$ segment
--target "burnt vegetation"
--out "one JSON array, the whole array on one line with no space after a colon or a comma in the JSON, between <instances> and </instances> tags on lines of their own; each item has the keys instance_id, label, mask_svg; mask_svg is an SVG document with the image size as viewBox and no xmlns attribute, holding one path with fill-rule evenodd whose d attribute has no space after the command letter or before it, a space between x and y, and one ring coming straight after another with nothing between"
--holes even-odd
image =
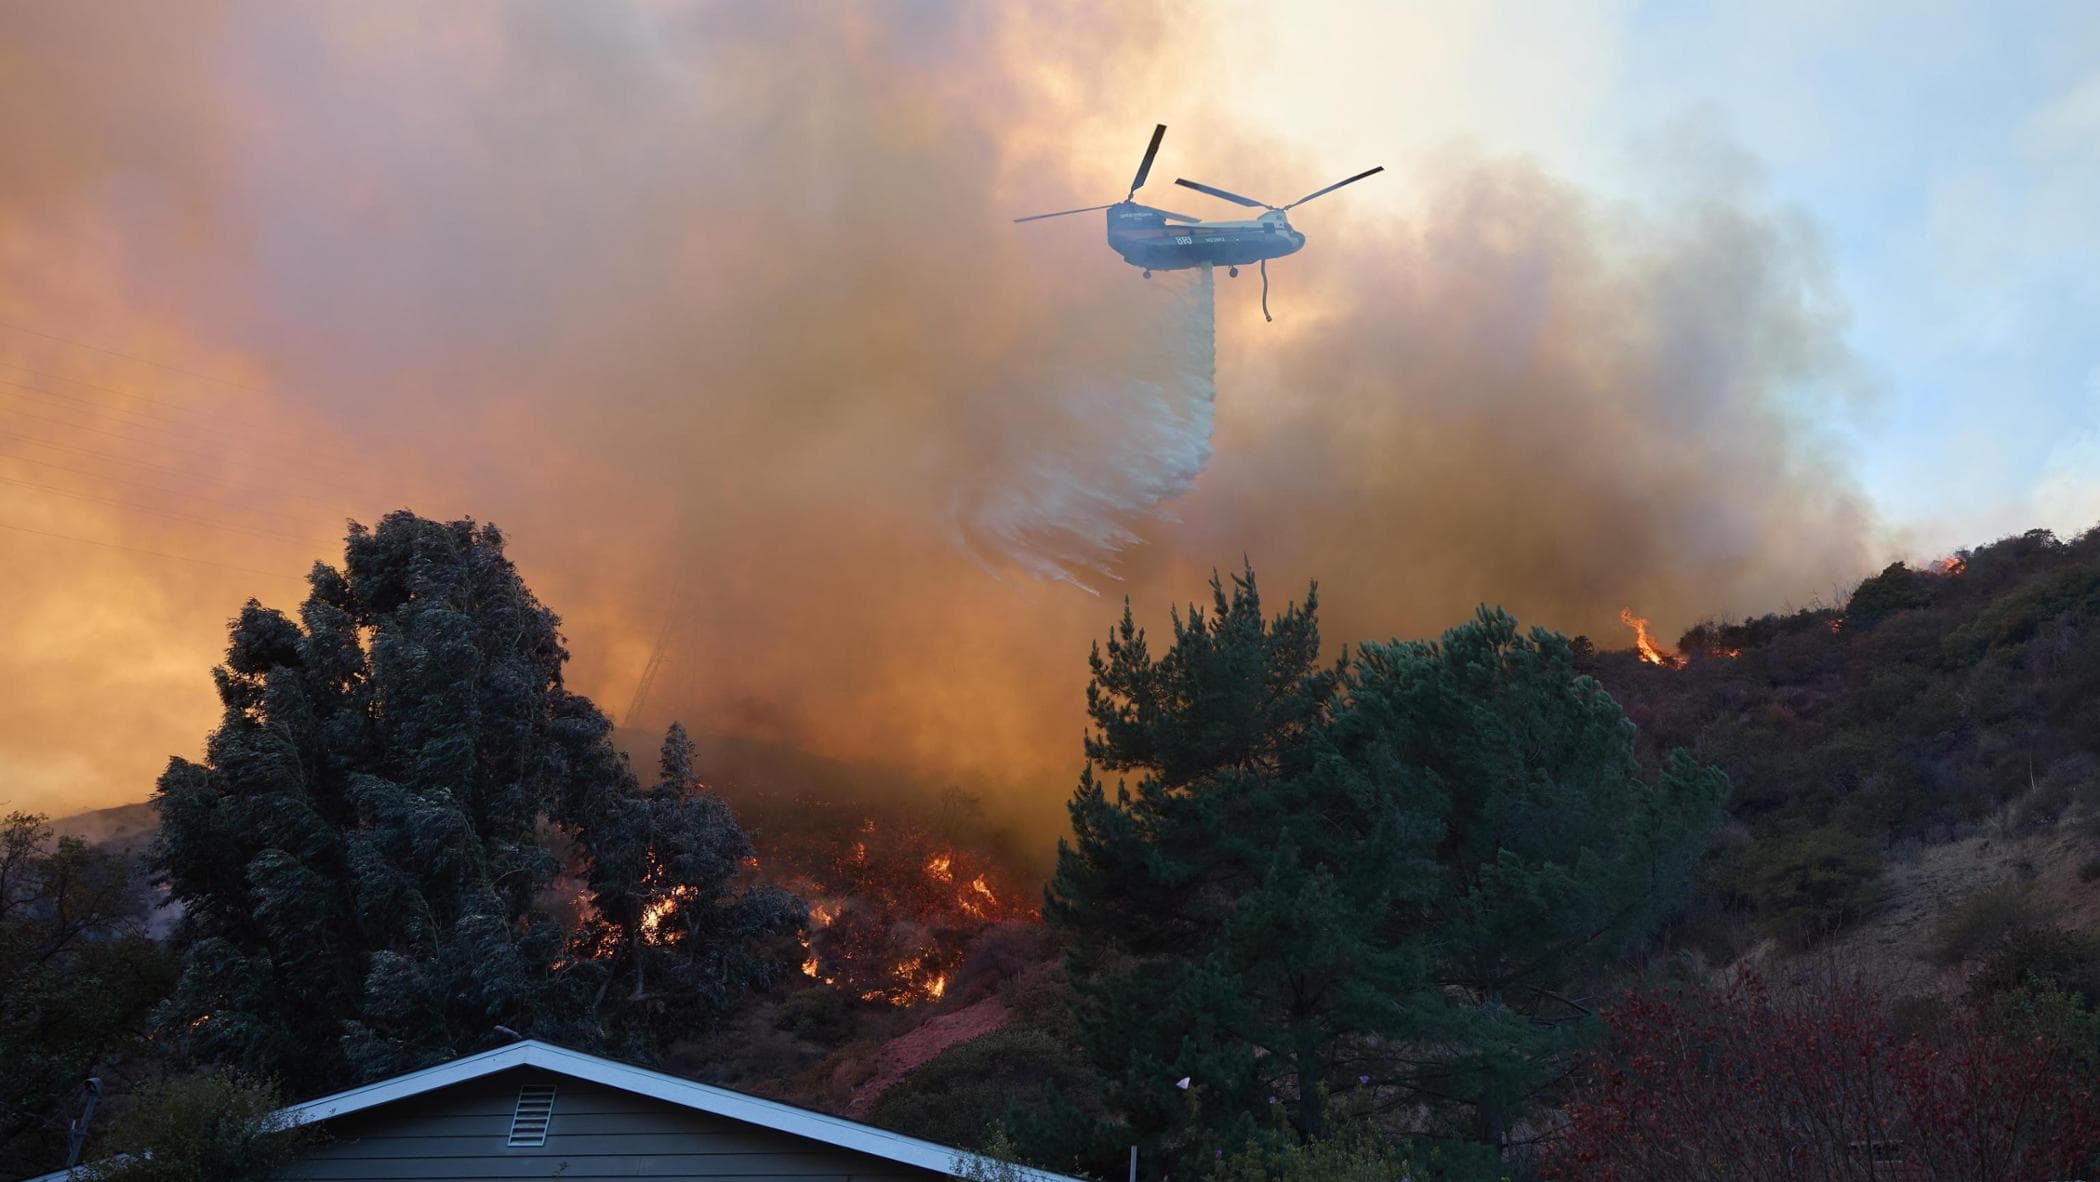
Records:
<instances>
[{"instance_id":1,"label":"burnt vegetation","mask_svg":"<svg viewBox=\"0 0 2100 1182\"><path fill-rule=\"evenodd\" d=\"M58 1165L86 1074L106 1081L90 1158L166 1141L153 1177L262 1177L293 1148L266 1127L270 1107L527 1035L556 1041L1085 1176L1118 1177L1137 1144L1146 1174L1252 1182L1322 1179L2036 1178L2100 1168L2100 947L2084 897L2100 872L2100 531L2067 542L2040 531L1866 579L1840 604L1690 628L1670 652L1629 612L1641 643L1621 651L1531 628L1488 606L1435 641L1334 645L1319 632L1317 595L1265 610L1251 570L1221 581L1154 639L1127 613L1092 656L1088 736L1067 839L1055 846L999 826L972 795L673 729L629 753L595 705L565 688L558 620L524 587L492 527L398 515L351 534L343 567L317 566L296 617L251 602L234 621L216 681L225 710L200 762L172 761L154 799L160 828L92 844L16 815L0 848L0 1042L14 1068L0 1094L0 1175ZM1976 883L1908 938L1931 987L1891 985L1833 951L1882 918L1903 866L1955 843L2046 841L2061 865Z\"/></svg>"}]
</instances>

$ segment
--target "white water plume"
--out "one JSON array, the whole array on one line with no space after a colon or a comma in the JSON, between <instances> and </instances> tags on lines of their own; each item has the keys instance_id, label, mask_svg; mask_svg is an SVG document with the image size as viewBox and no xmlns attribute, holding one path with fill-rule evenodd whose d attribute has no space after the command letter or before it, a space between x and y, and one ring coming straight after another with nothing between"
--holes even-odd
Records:
<instances>
[{"instance_id":1,"label":"white water plume","mask_svg":"<svg viewBox=\"0 0 2100 1182\"><path fill-rule=\"evenodd\" d=\"M1135 342L1102 355L1098 339L1068 353L1087 361L1054 367L1041 384L1023 393L1040 404L1015 417L997 462L959 502L956 512L964 541L972 552L1039 577L1070 582L1091 592L1099 578L1114 578L1113 558L1136 540L1133 524L1189 490L1209 459L1216 389L1214 283L1209 265L1183 272L1165 272L1139 285L1137 297L1115 301L1121 339ZM1138 332L1130 332L1128 315L1142 317Z\"/></svg>"}]
</instances>

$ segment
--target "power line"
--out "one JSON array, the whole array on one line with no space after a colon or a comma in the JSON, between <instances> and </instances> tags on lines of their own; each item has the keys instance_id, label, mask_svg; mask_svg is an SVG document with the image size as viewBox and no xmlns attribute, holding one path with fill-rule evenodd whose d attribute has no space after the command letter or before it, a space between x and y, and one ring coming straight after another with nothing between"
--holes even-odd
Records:
<instances>
[{"instance_id":1,"label":"power line","mask_svg":"<svg viewBox=\"0 0 2100 1182\"><path fill-rule=\"evenodd\" d=\"M193 478L216 479L215 474L180 470L152 464L122 456L52 441L0 428L0 437L12 438L39 446L75 453L168 475L189 479ZM265 488L229 484L225 486L227 491L241 491L263 493L276 493L325 505L333 504L328 499L287 489Z\"/></svg>"},{"instance_id":2,"label":"power line","mask_svg":"<svg viewBox=\"0 0 2100 1182\"><path fill-rule=\"evenodd\" d=\"M202 499L204 495L194 490L178 489L111 473L99 472L92 469L71 467L18 455L7 455L0 458L8 462L26 464L53 471L89 477L99 481L119 483L175 497ZM297 525L302 519L290 515L257 509L247 509L247 513Z\"/></svg>"},{"instance_id":3,"label":"power line","mask_svg":"<svg viewBox=\"0 0 2100 1182\"><path fill-rule=\"evenodd\" d=\"M0 360L0 366L39 377L76 385L143 402L149 405L176 410L188 409L185 404L154 399L121 388L93 382L83 379L38 369L12 361Z\"/></svg>"},{"instance_id":4,"label":"power line","mask_svg":"<svg viewBox=\"0 0 2100 1182\"><path fill-rule=\"evenodd\" d=\"M218 437L245 438L254 442L295 448L338 465L353 465L357 462L340 453L315 449L306 441L281 432L269 432L202 421L160 416L132 408L111 406L94 400L76 397L27 383L0 377L0 383L40 395L43 399L126 420L123 425L153 425L195 435ZM0 366L53 380L74 382L87 388L122 396L132 396L118 388L83 381L0 360ZM177 404L147 400L152 405L173 407Z\"/></svg>"},{"instance_id":5,"label":"power line","mask_svg":"<svg viewBox=\"0 0 2100 1182\"><path fill-rule=\"evenodd\" d=\"M129 509L259 538L277 539L297 544L306 544L310 539L276 531L246 527L235 524L124 500L99 496L35 482L0 476L0 484L12 485L85 502Z\"/></svg>"},{"instance_id":6,"label":"power line","mask_svg":"<svg viewBox=\"0 0 2100 1182\"><path fill-rule=\"evenodd\" d=\"M68 541L100 548L198 564L233 571L292 581L305 582L304 576L291 576L281 572L228 564L186 555L175 554L26 527L0 521L0 528L27 534Z\"/></svg>"},{"instance_id":7,"label":"power line","mask_svg":"<svg viewBox=\"0 0 2100 1182\"><path fill-rule=\"evenodd\" d=\"M243 383L171 365L133 354L64 337L0 320L0 328L136 362L169 372L257 394L269 394L266 390Z\"/></svg>"},{"instance_id":8,"label":"power line","mask_svg":"<svg viewBox=\"0 0 2100 1182\"><path fill-rule=\"evenodd\" d=\"M85 424L36 414L17 409L6 409L7 414L32 421L108 437L121 441L155 447L211 463L225 461L226 457L198 449ZM357 496L371 495L371 491L325 480L312 479L312 473L302 472L300 476L318 486ZM261 457L261 462L283 465L295 464L293 460ZM259 457L243 457L244 462L255 463ZM4 379L0 379L0 384L11 384ZM12 395L0 394L1 399Z\"/></svg>"}]
</instances>

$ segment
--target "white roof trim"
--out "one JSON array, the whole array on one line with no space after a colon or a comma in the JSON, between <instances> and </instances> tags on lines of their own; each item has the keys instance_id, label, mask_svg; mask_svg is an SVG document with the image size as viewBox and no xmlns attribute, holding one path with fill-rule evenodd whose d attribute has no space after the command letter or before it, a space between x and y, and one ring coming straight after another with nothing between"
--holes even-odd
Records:
<instances>
[{"instance_id":1,"label":"white roof trim","mask_svg":"<svg viewBox=\"0 0 2100 1182\"><path fill-rule=\"evenodd\" d=\"M526 1040L281 1109L275 1115L290 1128L340 1117L515 1068L531 1067L667 1102L685 1108L770 1128L836 1147L950 1174L963 1166L1005 1164L991 1158L876 1128L865 1124L531 1040ZM1073 1177L1027 1167L1015 1167L1015 1176L1025 1182L1081 1182ZM62 1169L25 1182L64 1182L73 1172Z\"/></svg>"}]
</instances>

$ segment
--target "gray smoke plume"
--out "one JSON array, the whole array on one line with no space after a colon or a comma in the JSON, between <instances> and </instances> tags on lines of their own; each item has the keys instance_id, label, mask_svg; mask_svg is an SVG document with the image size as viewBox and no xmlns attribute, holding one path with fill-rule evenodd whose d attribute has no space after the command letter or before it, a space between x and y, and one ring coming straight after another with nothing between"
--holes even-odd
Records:
<instances>
[{"instance_id":1,"label":"gray smoke plume","mask_svg":"<svg viewBox=\"0 0 2100 1182\"><path fill-rule=\"evenodd\" d=\"M1098 217L1013 226L1012 216L1119 196L1154 121L1172 127L1154 178L1191 175L1284 198L1377 159L1308 172L1309 145L1282 145L1202 107L1204 13L1171 5L633 4L234 3L210 8L117 2L17 9L0 93L0 320L227 379L212 382L0 329L1 408L61 422L5 426L76 450L0 438L0 522L0 529L1 683L26 688L0 717L0 767L10 805L60 809L141 799L169 754L194 754L217 712L208 673L246 596L289 607L313 558L340 558L341 521L401 508L499 523L533 589L565 618L572 684L614 709L628 703L676 601L691 597L637 729L667 723L970 789L1045 830L1056 825L1079 760L1087 648L1119 608L1081 587L1126 592L1147 624L1249 556L1278 603L1318 577L1330 640L1436 633L1488 599L1534 622L1612 639L1628 606L1671 635L1703 614L1769 610L1867 570L1873 521L1819 428L1852 381L1844 318L1810 228L1738 173L1626 209L1516 163L1460 154L1408 163L1292 214L1311 245L1273 267L1275 324L1260 321L1253 278L1140 277L1106 250Z\"/></svg>"}]
</instances>

